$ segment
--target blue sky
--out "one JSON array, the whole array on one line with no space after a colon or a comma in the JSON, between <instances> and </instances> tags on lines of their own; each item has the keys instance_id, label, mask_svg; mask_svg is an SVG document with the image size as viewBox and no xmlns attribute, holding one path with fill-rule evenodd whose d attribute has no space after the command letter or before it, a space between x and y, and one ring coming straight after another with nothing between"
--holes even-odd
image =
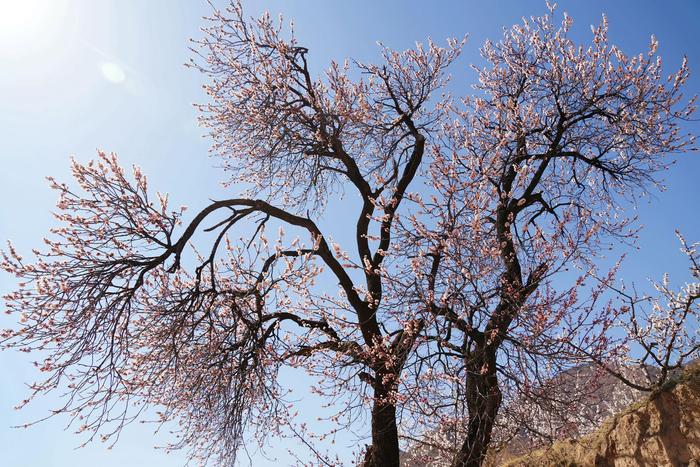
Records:
<instances>
[{"instance_id":1,"label":"blue sky","mask_svg":"<svg viewBox=\"0 0 700 467\"><path fill-rule=\"evenodd\" d=\"M48 174L67 181L69 155L84 161L94 157L97 148L118 153L124 165L140 164L154 189L170 192L175 205L186 204L193 210L206 204L208 199L227 196L217 182L223 178L207 154L209 144L196 125L196 113L191 104L204 101L199 74L182 66L188 58L188 37L199 37L200 17L210 10L205 1L165 0L0 0L0 233L0 240L11 239L22 253L38 245L52 223L50 212L56 199L43 178ZM294 20L300 43L308 47L316 70L324 68L330 59L350 57L365 61L377 60L376 40L399 50L431 37L438 42L447 37L470 35L462 56L452 69L454 93L466 93L476 77L467 65L479 62L478 49L485 38L499 39L502 27L545 11L544 1L452 1L438 2L394 1L376 2L363 0L354 2L294 1L245 2L248 14L258 15L264 8ZM154 450L152 427L139 425L129 427L116 447L109 451L100 443L75 451L80 439L62 430L68 419L54 419L23 431L9 427L44 415L57 399L48 399L18 413L11 408L27 394L23 384L36 376L24 355L0 352L0 465L9 467L120 466L182 466L186 457ZM685 53L694 72L687 86L688 94L700 93L700 1L560 1L560 10L568 11L575 21L573 36L586 41L590 36L589 24L597 24L603 11L609 15L611 41L630 54L645 50L652 32L661 41L659 50L669 71L677 67ZM683 155L665 178L669 190L640 205L639 216L644 227L637 250L628 256L622 276L641 283L666 271L679 280L688 276L673 233L677 227L692 241L700 240L700 154ZM269 450L278 462L254 454L254 466L285 465L291 461L283 452L296 447L283 440ZM343 219L331 209L323 222L342 226ZM13 279L0 274L0 293L13 287ZM341 453L353 448L353 439L345 438L338 444ZM691 121L687 129L699 135L700 124ZM11 324L2 316L0 328ZM313 404L307 402L302 409L312 411Z\"/></svg>"}]
</instances>

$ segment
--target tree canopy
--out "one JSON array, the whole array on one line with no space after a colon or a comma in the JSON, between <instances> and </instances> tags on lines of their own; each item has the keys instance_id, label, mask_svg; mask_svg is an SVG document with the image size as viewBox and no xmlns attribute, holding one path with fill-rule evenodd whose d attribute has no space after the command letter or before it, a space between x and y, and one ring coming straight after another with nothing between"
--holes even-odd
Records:
<instances>
[{"instance_id":1,"label":"tree canopy","mask_svg":"<svg viewBox=\"0 0 700 467\"><path fill-rule=\"evenodd\" d=\"M198 107L233 197L214 201L194 215L169 207L167 195L152 192L141 169L124 170L114 154L100 153L96 161L72 164L74 184L49 179L59 196L56 227L29 263L10 245L0 266L22 280L17 290L4 298L20 324L2 333L3 345L48 356L39 364L47 379L32 385L33 396L60 388L67 391L61 410L92 436L114 437L146 407L157 406L162 421L177 420L182 431L171 447L190 447L195 457L232 465L248 432L262 438L295 426L294 411L278 373L282 367L302 368L318 379L317 393L331 401L338 430L347 426L355 413L369 413L371 440L357 461L367 466L399 466L401 440L419 441L420 434L444 429L443 448L454 466L481 466L490 445L524 429L539 431L531 413L500 409L526 399L547 411L578 416L572 409L590 387L556 388L550 383L556 375L590 361L616 374L636 337L651 353L649 337L660 329L647 329L636 308L606 301L616 271L599 268L599 253L606 244L634 240L635 226L630 210L639 195L654 188L671 155L694 148L694 137L681 131L681 122L691 116L695 104L681 95L689 73L685 60L678 71L665 77L654 37L647 52L630 56L608 43L606 18L594 29L591 43L583 47L568 37L572 18L550 11L507 29L499 42L485 42L475 91L454 99L446 90L448 69L465 43L451 38L444 47L431 42L401 53L382 47L380 63L334 62L318 77L309 70L310 51L268 15L249 20L237 2L214 13L194 46L191 66L206 76L209 101ZM670 307L677 333L665 336L669 356L653 354L667 369L672 358L697 355L696 337L681 330L697 315L697 283ZM358 193L357 211L346 213L354 230L353 244L341 245L318 222L344 191ZM192 242L200 232L216 233L204 250ZM335 464L307 439L320 464ZM697 253L685 244L692 261L697 280ZM321 286L322 281L337 283L337 291ZM629 333L613 332L622 322Z\"/></svg>"}]
</instances>

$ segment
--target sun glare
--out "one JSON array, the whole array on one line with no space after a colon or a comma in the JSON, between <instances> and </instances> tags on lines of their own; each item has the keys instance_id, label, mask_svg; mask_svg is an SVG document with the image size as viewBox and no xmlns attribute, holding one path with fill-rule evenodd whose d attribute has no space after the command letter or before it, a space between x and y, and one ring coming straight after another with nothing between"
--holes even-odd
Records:
<instances>
[{"instance_id":1,"label":"sun glare","mask_svg":"<svg viewBox=\"0 0 700 467\"><path fill-rule=\"evenodd\" d=\"M57 31L61 28L65 6L65 0L0 0L0 54L23 55L32 50L46 46L52 41Z\"/></svg>"}]
</instances>

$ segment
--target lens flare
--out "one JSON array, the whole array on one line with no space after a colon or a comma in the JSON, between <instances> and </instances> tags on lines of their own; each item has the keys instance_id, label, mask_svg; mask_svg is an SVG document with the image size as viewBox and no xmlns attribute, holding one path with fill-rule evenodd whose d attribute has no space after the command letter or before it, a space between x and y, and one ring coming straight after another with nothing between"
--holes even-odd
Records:
<instances>
[{"instance_id":1,"label":"lens flare","mask_svg":"<svg viewBox=\"0 0 700 467\"><path fill-rule=\"evenodd\" d=\"M104 78L108 81L117 84L123 83L126 79L126 74L122 67L112 62L103 62L99 64L100 70Z\"/></svg>"}]
</instances>

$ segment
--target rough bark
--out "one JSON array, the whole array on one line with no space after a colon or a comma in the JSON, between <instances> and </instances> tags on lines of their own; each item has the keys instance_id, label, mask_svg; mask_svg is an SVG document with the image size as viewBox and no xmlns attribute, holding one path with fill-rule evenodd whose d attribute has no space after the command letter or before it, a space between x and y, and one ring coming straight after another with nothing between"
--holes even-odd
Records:
<instances>
[{"instance_id":1,"label":"rough bark","mask_svg":"<svg viewBox=\"0 0 700 467\"><path fill-rule=\"evenodd\" d=\"M485 459L490 442L496 416L501 405L502 397L496 373L496 354L495 349L486 348L481 353L483 357L475 359L470 368L470 373L467 384L466 392L467 406L469 417L467 435L458 453L453 460L452 467L479 467Z\"/></svg>"},{"instance_id":2,"label":"rough bark","mask_svg":"<svg viewBox=\"0 0 700 467\"><path fill-rule=\"evenodd\" d=\"M398 431L396 421L396 408L395 404L387 399L389 391L378 382L375 386L375 398L372 413L372 443L366 452L362 467L398 467L400 464L400 453L398 439Z\"/></svg>"}]
</instances>

